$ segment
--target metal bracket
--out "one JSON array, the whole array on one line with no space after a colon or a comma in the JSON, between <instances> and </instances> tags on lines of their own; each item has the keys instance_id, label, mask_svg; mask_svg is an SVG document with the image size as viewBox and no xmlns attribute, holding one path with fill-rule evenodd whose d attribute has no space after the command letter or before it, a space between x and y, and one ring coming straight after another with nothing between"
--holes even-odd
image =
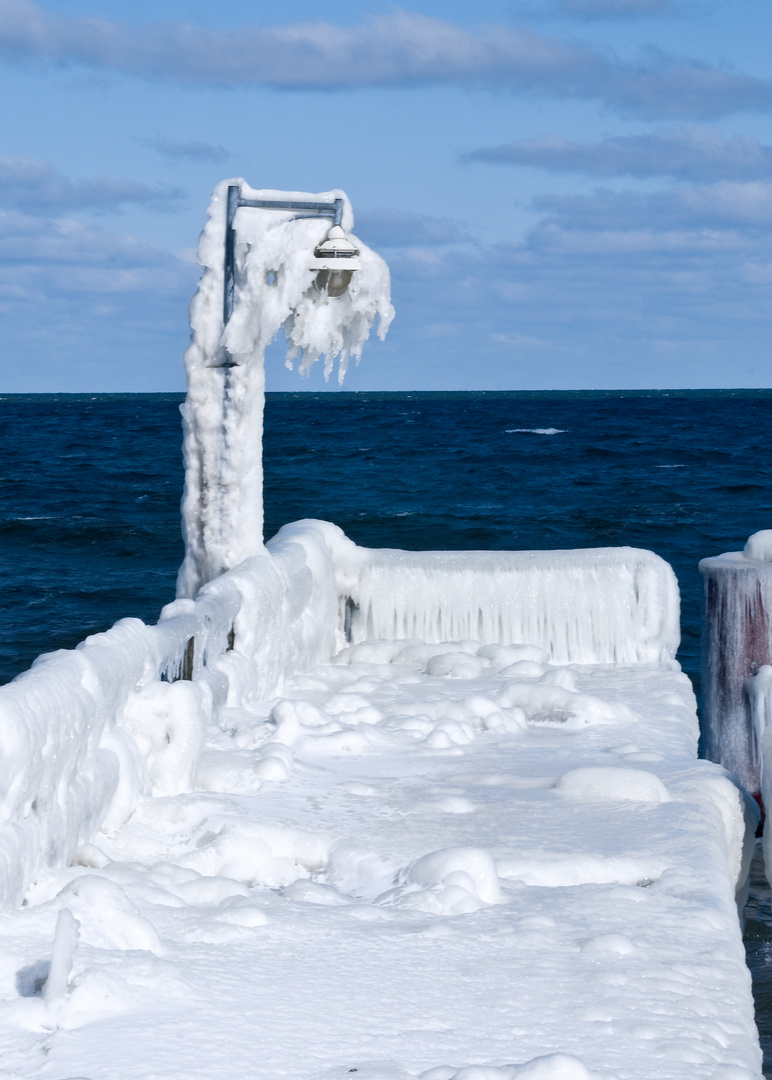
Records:
<instances>
[{"instance_id":1,"label":"metal bracket","mask_svg":"<svg viewBox=\"0 0 772 1080\"><path fill-rule=\"evenodd\" d=\"M227 199L225 238L224 288L223 297L223 324L227 325L233 313L235 290L235 237L234 220L237 210L242 207L247 207L271 210L294 210L305 211L298 217L319 218L330 218L335 225L341 225L343 206L343 200L338 198L331 202L294 201L286 200L259 200L242 198L240 186L236 185L229 185Z\"/></svg>"}]
</instances>

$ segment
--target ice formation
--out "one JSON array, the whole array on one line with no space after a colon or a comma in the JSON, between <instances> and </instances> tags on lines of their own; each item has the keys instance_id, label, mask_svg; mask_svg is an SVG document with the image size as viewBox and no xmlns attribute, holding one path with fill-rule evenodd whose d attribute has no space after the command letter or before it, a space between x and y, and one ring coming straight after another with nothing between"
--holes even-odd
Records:
<instances>
[{"instance_id":1,"label":"ice formation","mask_svg":"<svg viewBox=\"0 0 772 1080\"><path fill-rule=\"evenodd\" d=\"M299 216L292 210L241 208L236 214L236 293L233 315L223 327L224 237L228 185L239 185L244 198L327 201L343 199L342 227L349 233L354 224L350 203L341 190L317 194L252 189L242 179L221 181L214 192L197 254L204 273L190 307L191 343L185 354L188 389L183 414L185 473L183 524L186 552L178 583L178 597L194 597L201 585L261 551L263 538L262 443L266 348L283 328L288 342L287 363L306 373L322 355L328 376L337 356L340 382L352 357L358 362L364 343L377 319L379 337L384 337L393 316L388 269L384 261L354 236L361 264L344 296L332 298L317 292L309 266L315 246L326 236L330 220Z\"/></svg>"},{"instance_id":2,"label":"ice formation","mask_svg":"<svg viewBox=\"0 0 772 1080\"><path fill-rule=\"evenodd\" d=\"M772 611L772 531L765 530L750 537L743 552L728 553L700 561L700 569L705 579L705 613L703 655L703 725L706 755L732 771L748 791L758 795L761 789L762 757L761 749L765 723L772 706L766 704L768 683L765 676L758 677L761 669L772 663L772 629L769 624Z\"/></svg>"}]
</instances>

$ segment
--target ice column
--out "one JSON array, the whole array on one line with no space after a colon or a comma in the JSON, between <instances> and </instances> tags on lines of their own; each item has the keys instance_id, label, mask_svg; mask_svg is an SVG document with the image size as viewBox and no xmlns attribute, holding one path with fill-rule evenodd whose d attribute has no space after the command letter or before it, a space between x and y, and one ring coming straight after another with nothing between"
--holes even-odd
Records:
<instances>
[{"instance_id":1,"label":"ice column","mask_svg":"<svg viewBox=\"0 0 772 1080\"><path fill-rule=\"evenodd\" d=\"M297 364L304 375L321 356L327 378L338 357L338 378L342 382L351 356L356 361L377 317L379 337L384 337L394 313L390 301L389 271L384 261L357 238L349 236L360 251L361 266L345 295L332 298L314 288L314 272L309 269L315 247L325 239L331 221L297 215L294 211L241 207L235 217L235 299L233 313L226 327L223 323L224 247L228 186L238 185L245 199L330 202L339 197L343 200L342 226L349 235L354 222L350 202L339 190L318 194L251 189L241 178L222 181L215 189L197 253L204 272L190 306L191 342L185 354L187 396L183 408L185 483L182 512L185 558L178 577L178 597L193 597L203 584L263 549L263 494L262 439L265 378L264 351L282 328L288 343L286 366Z\"/></svg>"},{"instance_id":2,"label":"ice column","mask_svg":"<svg viewBox=\"0 0 772 1080\"><path fill-rule=\"evenodd\" d=\"M750 793L758 796L761 789L761 749L766 709L755 680L761 668L772 663L772 530L766 530L750 536L744 550L702 560L698 566L705 579L705 615L703 639L703 730L706 756L731 770Z\"/></svg>"}]
</instances>

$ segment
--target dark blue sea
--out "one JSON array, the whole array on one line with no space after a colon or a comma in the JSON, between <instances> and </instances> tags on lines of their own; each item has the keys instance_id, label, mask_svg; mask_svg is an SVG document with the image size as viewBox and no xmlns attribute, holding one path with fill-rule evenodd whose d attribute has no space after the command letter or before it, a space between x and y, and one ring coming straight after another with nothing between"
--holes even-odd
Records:
<instances>
[{"instance_id":1,"label":"dark blue sea","mask_svg":"<svg viewBox=\"0 0 772 1080\"><path fill-rule=\"evenodd\" d=\"M266 537L288 521L310 516L335 521L356 542L370 546L455 549L558 548L624 544L651 548L674 565L682 590L682 665L698 686L701 583L696 567L699 558L741 548L751 532L772 526L772 458L767 443L772 424L772 391L681 392L268 394L265 425ZM0 401L0 683L11 679L42 652L74 644L129 614L151 622L174 593L176 571L182 559L179 507L182 485L180 394L134 395L5 395Z\"/></svg>"},{"instance_id":2,"label":"dark blue sea","mask_svg":"<svg viewBox=\"0 0 772 1080\"><path fill-rule=\"evenodd\" d=\"M739 391L269 394L265 422L266 536L298 517L316 517L336 522L358 544L419 549L559 548L628 544L652 549L674 565L682 590L682 665L699 689L701 583L696 564L701 557L741 548L750 533L772 526L772 391ZM154 622L160 607L173 598L176 572L182 557L179 517L182 476L179 405L181 394L137 395L5 395L0 401L0 680L10 680L42 652L68 646L128 615ZM772 961L768 891L759 877L749 911L747 938L765 1040L772 1035Z\"/></svg>"}]
</instances>

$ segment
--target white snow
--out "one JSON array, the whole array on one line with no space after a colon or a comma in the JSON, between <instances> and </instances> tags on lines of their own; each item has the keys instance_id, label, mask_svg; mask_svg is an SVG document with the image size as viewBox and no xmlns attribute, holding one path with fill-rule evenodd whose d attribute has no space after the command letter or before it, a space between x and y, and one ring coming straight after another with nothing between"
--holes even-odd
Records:
<instances>
[{"instance_id":1,"label":"white snow","mask_svg":"<svg viewBox=\"0 0 772 1080\"><path fill-rule=\"evenodd\" d=\"M746 559L767 562L772 562L772 530L761 530L751 535L746 542L743 553Z\"/></svg>"},{"instance_id":2,"label":"white snow","mask_svg":"<svg viewBox=\"0 0 772 1080\"><path fill-rule=\"evenodd\" d=\"M284 528L266 551L208 585L197 599L170 604L157 628L130 619L71 653L53 654L0 692L4 811L0 837L7 905L0 921L0 1077L191 1080L223 1076L285 1077L289 1080L511 1080L755 1078L760 1059L734 894L742 896L756 818L720 767L696 759L697 723L691 686L671 657L677 638L677 602L670 568L643 552L469 554L449 556L359 550L333 525L306 521ZM426 602L428 637L361 639L361 613L383 625L415 625ZM481 595L496 601L499 623L473 636ZM493 634L495 626L532 626L537 639ZM348 597L358 604L347 645L344 633ZM529 623L524 594L547 609ZM163 682L186 664L193 681ZM571 594L584 598L580 618L569 603ZM463 626L463 637L439 636L449 626Z\"/></svg>"}]
</instances>

